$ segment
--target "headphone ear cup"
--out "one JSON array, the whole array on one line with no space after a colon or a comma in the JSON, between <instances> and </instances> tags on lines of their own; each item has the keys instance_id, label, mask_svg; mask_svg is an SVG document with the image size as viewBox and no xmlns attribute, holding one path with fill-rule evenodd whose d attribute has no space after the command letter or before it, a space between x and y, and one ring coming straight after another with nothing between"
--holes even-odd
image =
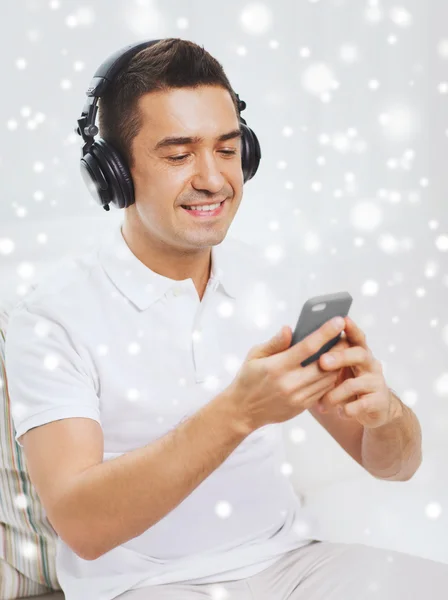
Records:
<instances>
[{"instance_id":1,"label":"headphone ear cup","mask_svg":"<svg viewBox=\"0 0 448 600\"><path fill-rule=\"evenodd\" d=\"M261 157L261 150L259 142L255 133L249 128L245 122L241 119L241 126L243 134L242 137L242 167L244 178L244 184L253 177L258 169Z\"/></svg>"},{"instance_id":2,"label":"headphone ear cup","mask_svg":"<svg viewBox=\"0 0 448 600\"><path fill-rule=\"evenodd\" d=\"M82 158L81 156L80 167L81 175L92 197L99 205L104 207L110 203L110 196L108 188L108 184L100 167L96 158L88 151Z\"/></svg>"},{"instance_id":3,"label":"headphone ear cup","mask_svg":"<svg viewBox=\"0 0 448 600\"><path fill-rule=\"evenodd\" d=\"M90 152L96 159L101 168L108 186L109 197L111 202L119 209L128 207L135 202L132 178L123 158L115 148L103 139L99 138L91 147Z\"/></svg>"}]
</instances>

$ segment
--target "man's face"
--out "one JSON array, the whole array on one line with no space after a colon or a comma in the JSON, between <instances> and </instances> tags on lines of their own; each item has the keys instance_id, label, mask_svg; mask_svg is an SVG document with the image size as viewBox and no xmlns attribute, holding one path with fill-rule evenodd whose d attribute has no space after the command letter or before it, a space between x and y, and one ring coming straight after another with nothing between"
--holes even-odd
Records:
<instances>
[{"instance_id":1,"label":"man's face","mask_svg":"<svg viewBox=\"0 0 448 600\"><path fill-rule=\"evenodd\" d=\"M155 241L182 250L200 249L221 243L238 209L243 193L243 176L241 160L241 137L218 141L220 136L239 129L240 125L229 91L219 86L202 86L198 88L184 88L146 94L140 98L139 105L143 118L143 124L132 145L135 166L131 169L136 201L128 210L134 210L144 232ZM180 205L212 204L227 199L219 216L207 218L193 216ZM167 137L198 138L202 139L170 145L159 144Z\"/></svg>"}]
</instances>

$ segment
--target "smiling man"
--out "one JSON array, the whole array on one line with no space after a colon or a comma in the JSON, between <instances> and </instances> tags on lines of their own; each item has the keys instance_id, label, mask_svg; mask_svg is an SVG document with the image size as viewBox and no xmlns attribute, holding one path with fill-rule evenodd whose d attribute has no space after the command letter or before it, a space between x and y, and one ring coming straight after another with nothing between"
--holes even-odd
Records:
<instances>
[{"instance_id":1,"label":"smiling man","mask_svg":"<svg viewBox=\"0 0 448 600\"><path fill-rule=\"evenodd\" d=\"M255 249L227 235L242 200L244 182L256 173L259 157L239 113L241 105L219 63L202 48L190 41L169 38L135 52L114 76L94 78L89 93L109 82L100 98L100 141L85 140L89 150L82 159L84 174L95 181L94 197L107 209L110 202L123 209L123 223L93 251L57 268L16 306L10 317L6 339L6 369L17 440L23 447L30 476L58 538L57 575L67 600L195 600L213 595L241 600L357 600L371 598L374 590L382 600L443 600L448 588L448 565L362 545L314 540L309 533L302 504L282 470L284 451L281 423L308 408L345 450L376 477L409 479L419 464L420 437L415 415L389 393L377 360L370 354L363 332L349 320L346 341L333 347L337 367L299 366L344 328L327 323L324 339L314 335L290 347L290 337L276 335L285 323L293 327L307 295L303 267L269 269ZM332 411L338 404L360 421L347 422ZM84 114L78 122L85 137L95 130ZM337 378L352 367L354 373L333 390ZM289 364L291 379L280 381L280 372ZM316 411L320 398L329 414ZM95 115L90 95L86 110ZM362 400L370 390L371 406ZM220 583L229 593L212 589Z\"/></svg>"}]
</instances>

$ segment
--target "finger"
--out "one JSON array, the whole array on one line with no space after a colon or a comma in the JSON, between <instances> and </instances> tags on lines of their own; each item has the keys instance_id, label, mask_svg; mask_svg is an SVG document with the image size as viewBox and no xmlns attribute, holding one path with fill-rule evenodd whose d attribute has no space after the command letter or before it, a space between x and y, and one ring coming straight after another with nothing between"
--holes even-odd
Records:
<instances>
[{"instance_id":1,"label":"finger","mask_svg":"<svg viewBox=\"0 0 448 600\"><path fill-rule=\"evenodd\" d=\"M341 338L331 349L331 351L335 351L340 350L351 347L351 345L346 339L341 337Z\"/></svg>"},{"instance_id":2,"label":"finger","mask_svg":"<svg viewBox=\"0 0 448 600\"><path fill-rule=\"evenodd\" d=\"M339 405L344 416L349 419L356 419L363 425L368 427L373 426L380 421L385 420L382 416L382 410L377 408L375 404L375 395L371 394L363 397L357 400L344 405Z\"/></svg>"},{"instance_id":3,"label":"finger","mask_svg":"<svg viewBox=\"0 0 448 600\"><path fill-rule=\"evenodd\" d=\"M326 390L324 390L320 399L319 398L318 406L319 412L326 412L329 408L329 404L324 405L325 399L329 393L340 386L347 379L353 377L353 372L350 367L346 367L332 373L337 375L333 385Z\"/></svg>"},{"instance_id":4,"label":"finger","mask_svg":"<svg viewBox=\"0 0 448 600\"><path fill-rule=\"evenodd\" d=\"M321 327L311 333L302 340L293 345L283 352L280 352L272 356L273 361L278 362L284 369L289 370L294 368L310 357L314 355L326 344L338 336L342 332L345 325L344 319L342 319L342 325L335 326L333 318L323 324Z\"/></svg>"},{"instance_id":5,"label":"finger","mask_svg":"<svg viewBox=\"0 0 448 600\"><path fill-rule=\"evenodd\" d=\"M319 359L319 364L323 370L331 371L345 367L356 367L356 374L361 374L364 372L379 372L379 368L370 350L357 346L337 351L331 350L331 351L322 355Z\"/></svg>"},{"instance_id":6,"label":"finger","mask_svg":"<svg viewBox=\"0 0 448 600\"><path fill-rule=\"evenodd\" d=\"M341 340L331 348L331 350L324 354L320 356L318 360L311 364L316 365L317 372L321 374L327 372L335 371L338 369L328 369L330 368L323 369L322 367L324 366L323 359L324 356L332 355L337 352L340 352L351 347L345 340Z\"/></svg>"},{"instance_id":7,"label":"finger","mask_svg":"<svg viewBox=\"0 0 448 600\"><path fill-rule=\"evenodd\" d=\"M346 336L349 342L353 345L356 345L368 349L366 341L366 337L363 331L356 324L348 315L345 319L345 330Z\"/></svg>"},{"instance_id":8,"label":"finger","mask_svg":"<svg viewBox=\"0 0 448 600\"><path fill-rule=\"evenodd\" d=\"M352 367L344 367L339 370L340 371L335 371L337 374L336 387L340 385L347 379L355 377L355 375Z\"/></svg>"},{"instance_id":9,"label":"finger","mask_svg":"<svg viewBox=\"0 0 448 600\"><path fill-rule=\"evenodd\" d=\"M369 375L365 375L345 380L342 384L332 390L323 396L320 402L324 412L338 405L344 404L359 399L356 397L372 394L378 391L378 382L376 377Z\"/></svg>"},{"instance_id":10,"label":"finger","mask_svg":"<svg viewBox=\"0 0 448 600\"><path fill-rule=\"evenodd\" d=\"M321 383L322 394L335 387L338 377L338 372L324 371L318 368L318 363L317 361L305 367L296 368L288 372L283 374L282 379L285 388L290 390L299 389L305 390L307 388L317 383ZM326 385L328 386L328 390L323 389Z\"/></svg>"},{"instance_id":11,"label":"finger","mask_svg":"<svg viewBox=\"0 0 448 600\"><path fill-rule=\"evenodd\" d=\"M341 415L350 418L354 418L362 412L366 412L366 398L364 395L363 398L354 400L350 402L345 403L337 405Z\"/></svg>"},{"instance_id":12,"label":"finger","mask_svg":"<svg viewBox=\"0 0 448 600\"><path fill-rule=\"evenodd\" d=\"M318 380L295 388L290 386L290 389L294 389L297 391L291 393L292 401L299 406L305 405L307 407L314 404L325 394L334 388L334 381L330 379L334 378L334 374L330 374L332 378L330 378L326 375L322 377ZM294 387L294 382L290 384Z\"/></svg>"}]
</instances>

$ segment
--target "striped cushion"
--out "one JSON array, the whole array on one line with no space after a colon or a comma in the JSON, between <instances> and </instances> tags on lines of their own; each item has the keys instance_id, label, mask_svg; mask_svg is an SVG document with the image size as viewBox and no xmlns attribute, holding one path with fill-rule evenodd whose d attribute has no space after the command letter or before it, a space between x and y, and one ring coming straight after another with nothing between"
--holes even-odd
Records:
<instances>
[{"instance_id":1,"label":"striped cushion","mask_svg":"<svg viewBox=\"0 0 448 600\"><path fill-rule=\"evenodd\" d=\"M7 317L6 310L0 308L0 600L7 600L42 595L51 591L61 589L56 576L56 545L57 535L47 518L43 507L31 482L27 472L23 450L15 440L15 430L11 416L4 362L5 340Z\"/></svg>"}]
</instances>

